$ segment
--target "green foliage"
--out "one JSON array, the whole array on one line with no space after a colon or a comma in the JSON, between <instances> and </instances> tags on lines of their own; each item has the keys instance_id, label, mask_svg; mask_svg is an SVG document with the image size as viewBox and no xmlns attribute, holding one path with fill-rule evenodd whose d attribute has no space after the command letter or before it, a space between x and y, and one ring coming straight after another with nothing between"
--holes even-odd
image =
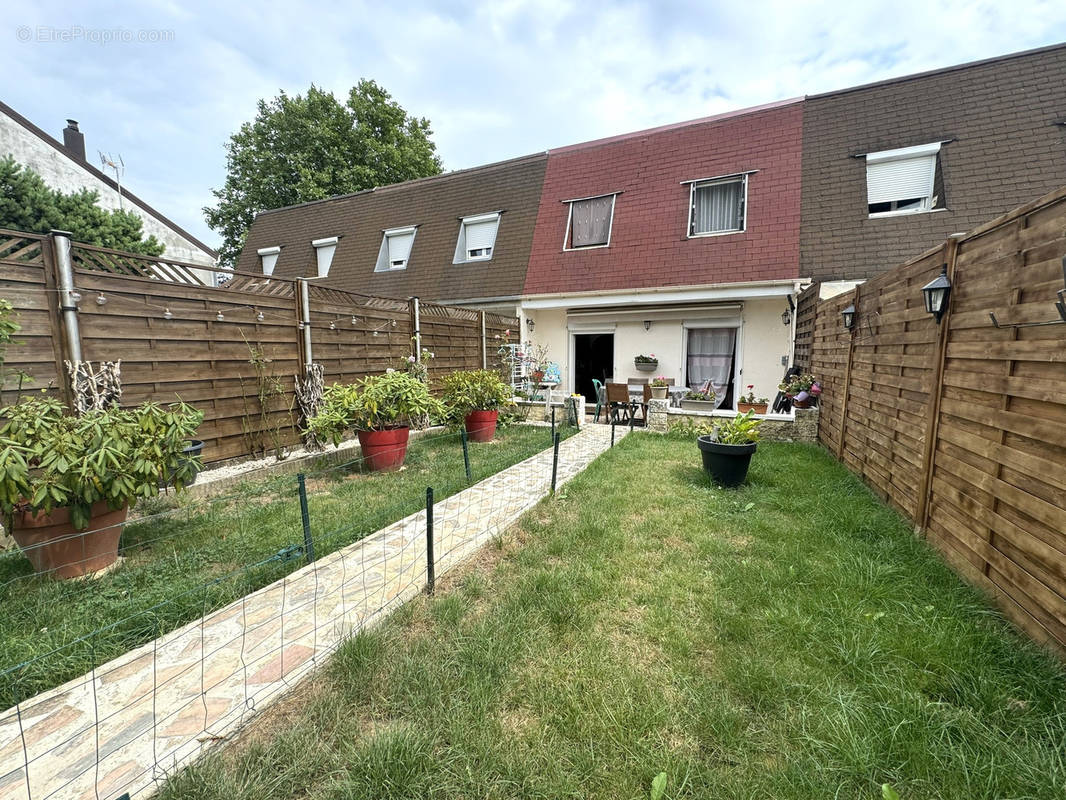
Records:
<instances>
[{"instance_id":1,"label":"green foliage","mask_svg":"<svg viewBox=\"0 0 1066 800\"><path fill-rule=\"evenodd\" d=\"M652 780L650 800L662 800L664 796L667 783L667 775L665 772L661 772Z\"/></svg>"},{"instance_id":2,"label":"green foliage","mask_svg":"<svg viewBox=\"0 0 1066 800\"><path fill-rule=\"evenodd\" d=\"M0 390L3 389L9 377L17 378L19 389L25 381L33 379L22 370L7 370L5 367L7 347L14 342L13 336L22 328L15 320L15 314L13 306L10 301L0 298Z\"/></svg>"},{"instance_id":3,"label":"green foliage","mask_svg":"<svg viewBox=\"0 0 1066 800\"><path fill-rule=\"evenodd\" d=\"M443 406L430 393L426 384L407 372L391 371L381 375L367 377L354 384L335 384L325 389L318 414L307 422L307 430L323 441L330 440L339 445L346 430L383 430L400 426L425 427L431 418L442 416Z\"/></svg>"},{"instance_id":4,"label":"green foliage","mask_svg":"<svg viewBox=\"0 0 1066 800\"><path fill-rule=\"evenodd\" d=\"M159 480L171 476L176 487L181 488L194 477L198 466L181 452L202 420L204 414L182 403L165 407L149 402L135 408L92 411L80 416L70 415L56 398L32 398L0 411L4 423L0 430L0 509L6 517L18 510L49 511L58 507L69 507L73 524L80 529L88 524L91 504L105 500L113 509L157 494Z\"/></svg>"},{"instance_id":5,"label":"green foliage","mask_svg":"<svg viewBox=\"0 0 1066 800\"><path fill-rule=\"evenodd\" d=\"M281 93L271 100L260 100L255 121L244 123L227 144L227 176L223 187L213 191L218 204L204 209L206 221L224 239L219 258L224 267L236 264L247 232L259 210L277 208L441 173L441 163L430 137L432 133L428 119L411 116L372 80L361 80L350 92L346 103L342 103L331 93L312 85L306 95Z\"/></svg>"},{"instance_id":6,"label":"green foliage","mask_svg":"<svg viewBox=\"0 0 1066 800\"><path fill-rule=\"evenodd\" d=\"M685 400L711 402L715 401L716 395L713 391L707 391L695 389L690 389L685 394L683 398Z\"/></svg>"},{"instance_id":7,"label":"green foliage","mask_svg":"<svg viewBox=\"0 0 1066 800\"><path fill-rule=\"evenodd\" d=\"M68 194L49 187L36 172L19 164L10 156L0 157L0 227L33 233L47 233L54 228L71 232L73 240L89 244L151 256L161 255L165 248L153 235L143 239L142 220L136 213L123 210L107 210L97 205L99 193L93 190L82 189Z\"/></svg>"},{"instance_id":8,"label":"green foliage","mask_svg":"<svg viewBox=\"0 0 1066 800\"><path fill-rule=\"evenodd\" d=\"M492 370L454 371L439 382L443 391L443 403L448 420L458 423L469 413L476 410L498 410L511 404L513 394L510 386L502 381L498 373Z\"/></svg>"},{"instance_id":9,"label":"green foliage","mask_svg":"<svg viewBox=\"0 0 1066 800\"><path fill-rule=\"evenodd\" d=\"M664 376L659 375L653 378L650 382L650 386L658 388L667 387L670 385L668 379Z\"/></svg>"},{"instance_id":10,"label":"green foliage","mask_svg":"<svg viewBox=\"0 0 1066 800\"><path fill-rule=\"evenodd\" d=\"M717 441L723 444L744 444L757 442L760 437L759 427L763 420L754 418L754 411L749 411L731 418L726 418L716 422L715 427Z\"/></svg>"}]
</instances>

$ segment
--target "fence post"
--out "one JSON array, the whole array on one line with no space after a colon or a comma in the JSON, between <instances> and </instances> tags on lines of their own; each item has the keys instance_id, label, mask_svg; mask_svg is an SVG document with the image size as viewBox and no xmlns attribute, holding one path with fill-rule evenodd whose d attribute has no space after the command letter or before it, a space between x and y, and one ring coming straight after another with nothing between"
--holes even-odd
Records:
<instances>
[{"instance_id":1,"label":"fence post","mask_svg":"<svg viewBox=\"0 0 1066 800\"><path fill-rule=\"evenodd\" d=\"M307 278L298 278L299 290L300 324L302 332L302 349L303 365L313 364L309 294Z\"/></svg>"},{"instance_id":2,"label":"fence post","mask_svg":"<svg viewBox=\"0 0 1066 800\"><path fill-rule=\"evenodd\" d=\"M426 589L428 594L433 594L435 585L434 529L433 511L434 499L433 491L432 487L427 487L426 494L426 546L427 568L427 585Z\"/></svg>"},{"instance_id":3,"label":"fence post","mask_svg":"<svg viewBox=\"0 0 1066 800\"><path fill-rule=\"evenodd\" d=\"M72 380L64 365L64 359L69 358L72 362L81 359L80 334L76 307L73 298L73 270L70 254L70 233L54 230L42 240L42 257L45 267L44 272L48 309L50 324L50 336L55 362L56 382L68 407L73 408L73 393ZM60 279L60 239L62 240L65 277ZM71 344L77 345L71 353ZM67 285L61 290L64 280Z\"/></svg>"},{"instance_id":4,"label":"fence post","mask_svg":"<svg viewBox=\"0 0 1066 800\"><path fill-rule=\"evenodd\" d=\"M553 457L551 481L551 493L554 494L556 489L559 450L560 436L558 433L553 433Z\"/></svg>"},{"instance_id":5,"label":"fence post","mask_svg":"<svg viewBox=\"0 0 1066 800\"><path fill-rule=\"evenodd\" d=\"M304 543L305 559L309 564L315 561L313 542L310 525L309 512L304 473L297 474L298 487Z\"/></svg>"},{"instance_id":6,"label":"fence post","mask_svg":"<svg viewBox=\"0 0 1066 800\"><path fill-rule=\"evenodd\" d=\"M76 302L78 296L75 290L73 279L73 270L71 258L71 234L65 231L53 230L51 234L54 250L56 274L58 284L59 306L67 354L72 363L83 361Z\"/></svg>"},{"instance_id":7,"label":"fence post","mask_svg":"<svg viewBox=\"0 0 1066 800\"><path fill-rule=\"evenodd\" d=\"M940 409L943 390L942 384L953 301L955 293L953 290L948 296L948 306L938 326L934 365L930 391L930 401L921 466L922 470L922 481L914 517L915 531L924 531L927 527L929 515L929 501L932 490L932 480L939 426ZM954 284L957 250L960 237L953 236L944 243L944 262L949 280Z\"/></svg>"},{"instance_id":8,"label":"fence post","mask_svg":"<svg viewBox=\"0 0 1066 800\"><path fill-rule=\"evenodd\" d=\"M465 470L466 478L468 484L472 479L468 445L468 435L464 426L460 431Z\"/></svg>"},{"instance_id":9,"label":"fence post","mask_svg":"<svg viewBox=\"0 0 1066 800\"><path fill-rule=\"evenodd\" d=\"M483 370L487 369L487 348L488 350L486 327L486 312L482 309L479 313L480 318L481 340L481 356L482 368Z\"/></svg>"},{"instance_id":10,"label":"fence post","mask_svg":"<svg viewBox=\"0 0 1066 800\"><path fill-rule=\"evenodd\" d=\"M555 406L550 406L551 420L551 433L554 440L555 434L555 429L556 425L555 418Z\"/></svg>"},{"instance_id":11,"label":"fence post","mask_svg":"<svg viewBox=\"0 0 1066 800\"><path fill-rule=\"evenodd\" d=\"M414 345L414 354L416 359L420 359L422 350L421 342L420 319L420 306L418 296L410 297L410 304Z\"/></svg>"},{"instance_id":12,"label":"fence post","mask_svg":"<svg viewBox=\"0 0 1066 800\"><path fill-rule=\"evenodd\" d=\"M861 324L860 291L861 283L853 289L854 296L853 303L855 309L854 322L849 333L848 356L845 369L843 385L843 396L841 400L841 416L837 454L838 460L843 460L843 455L845 448L845 441L848 401L850 394L850 381L855 343L856 332Z\"/></svg>"}]
</instances>

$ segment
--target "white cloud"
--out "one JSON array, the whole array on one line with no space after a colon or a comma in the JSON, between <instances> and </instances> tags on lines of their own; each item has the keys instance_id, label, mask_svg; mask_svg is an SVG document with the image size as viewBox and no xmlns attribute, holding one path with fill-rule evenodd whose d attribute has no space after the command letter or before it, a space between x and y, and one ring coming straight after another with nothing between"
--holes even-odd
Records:
<instances>
[{"instance_id":1,"label":"white cloud","mask_svg":"<svg viewBox=\"0 0 1066 800\"><path fill-rule=\"evenodd\" d=\"M446 168L454 169L637 129L1035 47L1066 39L1066 3L1033 0L1012 3L900 0L892 4L812 2L727 3L690 0L591 3L562 0L502 0L479 3L460 0L418 0L388 5L370 2L293 3L270 0L242 7L196 1L143 3L117 17L104 2L50 3L47 12L25 0L12 0L5 12L11 42L0 48L0 74L7 76L5 101L57 136L67 116L81 119L89 147L122 152L128 165L127 182L136 193L207 241L216 241L199 214L225 176L224 142L230 133L255 114L255 102L282 89L299 93L313 82L343 96L360 77L374 78L411 112L430 119ZM174 30L173 42L151 45L15 42L16 26L46 24Z\"/></svg>"}]
</instances>

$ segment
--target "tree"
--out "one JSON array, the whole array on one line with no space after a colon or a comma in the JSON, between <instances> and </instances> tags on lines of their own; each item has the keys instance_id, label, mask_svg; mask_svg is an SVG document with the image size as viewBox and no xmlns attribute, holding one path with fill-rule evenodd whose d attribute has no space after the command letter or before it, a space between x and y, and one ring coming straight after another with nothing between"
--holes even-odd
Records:
<instances>
[{"instance_id":1,"label":"tree","mask_svg":"<svg viewBox=\"0 0 1066 800\"><path fill-rule=\"evenodd\" d=\"M143 238L142 219L133 212L122 210L108 210L98 206L99 192L85 189L67 193L49 187L35 171L21 165L10 156L0 157L0 227L33 233L46 233L53 229L69 231L75 241L152 256L161 255L166 247L153 236Z\"/></svg>"},{"instance_id":2,"label":"tree","mask_svg":"<svg viewBox=\"0 0 1066 800\"><path fill-rule=\"evenodd\" d=\"M362 80L352 89L344 105L330 93L312 85L305 96L282 93L269 101L259 100L256 120L243 124L227 143L227 175L223 188L212 190L219 203L204 209L206 221L223 239L219 263L233 267L239 256L248 229L259 210L267 210L441 173L441 166L428 119L412 117L372 80Z\"/></svg>"}]
</instances>

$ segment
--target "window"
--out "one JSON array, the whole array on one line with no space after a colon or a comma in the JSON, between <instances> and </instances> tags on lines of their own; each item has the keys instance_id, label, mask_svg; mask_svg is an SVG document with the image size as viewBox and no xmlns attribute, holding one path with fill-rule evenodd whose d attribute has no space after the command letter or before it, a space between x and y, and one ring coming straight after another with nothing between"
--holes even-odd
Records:
<instances>
[{"instance_id":1,"label":"window","mask_svg":"<svg viewBox=\"0 0 1066 800\"><path fill-rule=\"evenodd\" d=\"M747 174L713 179L691 183L689 236L717 235L745 231L746 222Z\"/></svg>"},{"instance_id":2,"label":"window","mask_svg":"<svg viewBox=\"0 0 1066 800\"><path fill-rule=\"evenodd\" d=\"M570 205L565 242L563 250L598 247L605 247L609 245L616 194L610 194L597 197L566 201Z\"/></svg>"},{"instance_id":3,"label":"window","mask_svg":"<svg viewBox=\"0 0 1066 800\"><path fill-rule=\"evenodd\" d=\"M490 260L493 254L500 216L500 211L476 216L464 217L461 222L453 263L457 264L466 262Z\"/></svg>"},{"instance_id":4,"label":"window","mask_svg":"<svg viewBox=\"0 0 1066 800\"><path fill-rule=\"evenodd\" d=\"M273 247L262 248L257 250L257 254L261 259L262 270L264 275L268 276L272 275L281 251L281 246L271 246Z\"/></svg>"},{"instance_id":5,"label":"window","mask_svg":"<svg viewBox=\"0 0 1066 800\"><path fill-rule=\"evenodd\" d=\"M880 216L931 211L939 206L943 207L942 199L935 190L938 180L940 142L866 154L867 172L868 212L870 216Z\"/></svg>"},{"instance_id":6,"label":"window","mask_svg":"<svg viewBox=\"0 0 1066 800\"><path fill-rule=\"evenodd\" d=\"M731 386L733 382L736 339L736 328L689 328L687 332L687 386L692 389L699 389L709 386L716 393L716 408L722 407L733 408Z\"/></svg>"},{"instance_id":7,"label":"window","mask_svg":"<svg viewBox=\"0 0 1066 800\"><path fill-rule=\"evenodd\" d=\"M417 229L416 225L410 227L388 230L384 232L383 238L374 272L383 272L406 269Z\"/></svg>"},{"instance_id":8,"label":"window","mask_svg":"<svg viewBox=\"0 0 1066 800\"><path fill-rule=\"evenodd\" d=\"M311 243L316 253L317 277L323 278L328 276L329 271L339 238L338 236L331 237L314 240Z\"/></svg>"}]
</instances>

